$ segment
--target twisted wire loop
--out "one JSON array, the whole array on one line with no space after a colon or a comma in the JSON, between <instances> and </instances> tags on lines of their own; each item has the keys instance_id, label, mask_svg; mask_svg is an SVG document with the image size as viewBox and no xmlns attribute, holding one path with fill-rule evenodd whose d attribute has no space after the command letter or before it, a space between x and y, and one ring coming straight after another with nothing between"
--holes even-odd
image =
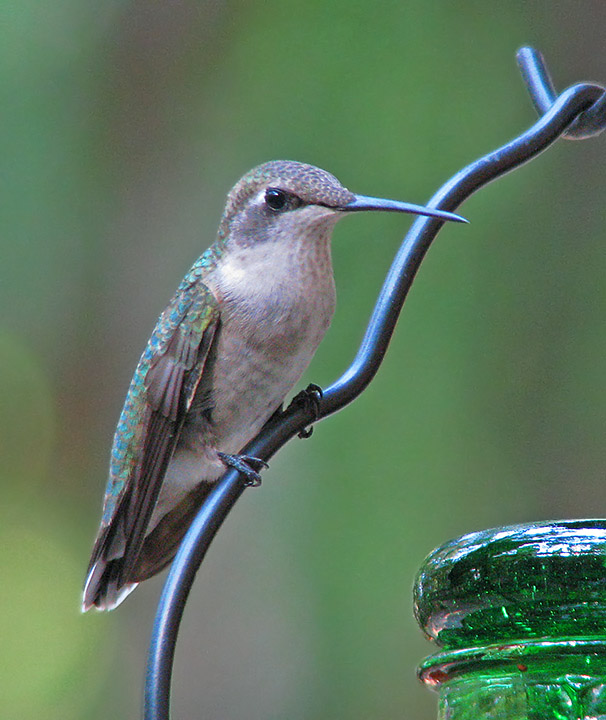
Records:
<instances>
[{"instance_id":1,"label":"twisted wire loop","mask_svg":"<svg viewBox=\"0 0 606 720\"><path fill-rule=\"evenodd\" d=\"M273 417L256 437L242 451L266 461L290 439L310 424L339 410L356 398L375 376L387 349L403 304L425 254L444 222L435 218L419 217L408 232L389 270L359 349L351 365L340 378L324 391L317 410L311 403L294 403L278 417ZM597 134L606 127L605 92L601 86L587 83L574 85L557 96L541 55L529 47L518 52L518 62L540 117L531 128L507 144L472 163L460 171L435 194L427 206L452 212L476 190L536 156L560 137L580 139ZM185 604L196 573L219 527L245 488L244 480L236 470L229 469L215 486L188 531L173 562L160 599L151 637L144 698L144 720L169 720L170 685L177 635Z\"/></svg>"},{"instance_id":2,"label":"twisted wire loop","mask_svg":"<svg viewBox=\"0 0 606 720\"><path fill-rule=\"evenodd\" d=\"M556 100L557 94L542 54L531 47L523 47L518 50L516 57L518 64L534 105L539 115L546 113ZM595 96L594 103L581 113L562 135L562 138L571 140L588 138L600 134L606 127L606 91L604 87L595 83L586 83L587 88L591 88Z\"/></svg>"}]
</instances>

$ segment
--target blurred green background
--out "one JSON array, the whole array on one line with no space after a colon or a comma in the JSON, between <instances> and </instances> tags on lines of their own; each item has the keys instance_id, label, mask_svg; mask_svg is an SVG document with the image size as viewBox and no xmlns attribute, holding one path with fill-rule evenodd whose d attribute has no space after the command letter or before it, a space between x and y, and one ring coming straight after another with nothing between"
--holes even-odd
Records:
<instances>
[{"instance_id":1,"label":"blurred green background","mask_svg":"<svg viewBox=\"0 0 606 720\"><path fill-rule=\"evenodd\" d=\"M213 239L227 191L245 170L270 158L299 159L329 169L356 192L423 202L457 169L523 131L535 118L514 62L515 49L529 42L544 52L559 88L579 80L606 80L606 5L600 0L544 2L258 2L37 2L5 3L0 31L3 185L0 352L2 502L0 506L0 707L9 719L138 718L147 641L162 579L147 582L113 614L78 614L80 589L99 515L112 434L132 371L158 314L191 263ZM528 520L606 515L605 244L606 140L605 136L580 143L560 142L540 158L482 191L461 209L473 224L445 227L420 272L379 376L355 405L318 426L312 440L293 442L275 458L260 490L247 492L220 533L193 588L178 646L173 695L174 718L346 719L435 718L435 697L415 681L415 665L430 649L412 620L411 583L421 560L434 546L467 531ZM328 385L352 359L386 269L409 223L401 217L373 215L346 220L336 229L333 246L339 306L331 329L305 380Z\"/></svg>"}]
</instances>

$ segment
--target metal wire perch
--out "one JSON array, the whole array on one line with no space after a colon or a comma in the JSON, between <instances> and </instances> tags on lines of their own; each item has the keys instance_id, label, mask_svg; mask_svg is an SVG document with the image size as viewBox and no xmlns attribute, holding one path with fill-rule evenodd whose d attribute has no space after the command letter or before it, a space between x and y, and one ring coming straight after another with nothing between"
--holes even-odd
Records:
<instances>
[{"instance_id":1,"label":"metal wire perch","mask_svg":"<svg viewBox=\"0 0 606 720\"><path fill-rule=\"evenodd\" d=\"M532 48L521 48L517 54L517 60L532 100L540 116L531 128L507 144L477 160L456 174L433 197L427 206L452 212L476 190L538 155L560 137L567 139L584 139L600 133L606 126L606 89L600 85L587 83L576 84L557 95L542 56ZM400 247L385 280L360 347L351 365L336 382L324 390L315 408L311 403L294 402L278 417L272 418L243 452L267 461L289 440L313 423L339 410L352 401L366 388L377 372L388 346L405 299L427 250L443 224L441 220L420 217L415 221ZM144 720L169 720L171 674L178 631L185 604L196 573L215 534L246 486L244 479L235 469L226 472L210 494L188 531L173 562L160 599L151 638L144 696Z\"/></svg>"}]
</instances>

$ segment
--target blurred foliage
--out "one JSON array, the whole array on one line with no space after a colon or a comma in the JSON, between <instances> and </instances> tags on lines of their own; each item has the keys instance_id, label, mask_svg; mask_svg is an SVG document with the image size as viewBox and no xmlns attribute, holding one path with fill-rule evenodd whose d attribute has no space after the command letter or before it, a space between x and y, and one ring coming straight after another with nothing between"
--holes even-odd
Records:
<instances>
[{"instance_id":1,"label":"blurred foliage","mask_svg":"<svg viewBox=\"0 0 606 720\"><path fill-rule=\"evenodd\" d=\"M0 352L2 486L5 499L0 509L2 650L1 706L7 719L138 717L146 646L161 580L149 581L112 616L78 615L79 590L97 523L111 437L130 374L158 313L195 257L212 241L227 190L248 167L271 158L297 159L326 167L357 192L422 202L457 169L526 128L535 119L513 61L515 48L530 42L544 52L558 87L583 79L606 80L605 7L601 0L493 3L309 2L303 4L236 2L26 2L6 6L0 31L3 187ZM312 441L293 443L276 457L260 491L247 493L218 537L190 600L179 645L174 688L174 717L351 718L435 717L434 698L416 683L413 666L429 651L411 617L410 585L423 555L449 537L484 527L533 519L604 515L606 393L603 378L606 257L603 224L606 147L604 138L580 143L559 143L536 161L483 190L462 209L472 225L445 228L422 268L381 371L372 386L352 407L318 427ZM326 386L343 370L355 351L378 288L405 228L402 218L372 216L347 219L335 231L334 256L339 298L338 314L307 378Z\"/></svg>"}]
</instances>

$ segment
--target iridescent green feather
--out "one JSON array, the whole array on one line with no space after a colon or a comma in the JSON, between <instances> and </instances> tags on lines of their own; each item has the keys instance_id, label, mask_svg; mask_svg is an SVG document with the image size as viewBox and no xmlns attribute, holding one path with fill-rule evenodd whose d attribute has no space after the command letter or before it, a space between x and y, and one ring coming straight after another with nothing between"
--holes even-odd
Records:
<instances>
[{"instance_id":1,"label":"iridescent green feather","mask_svg":"<svg viewBox=\"0 0 606 720\"><path fill-rule=\"evenodd\" d=\"M102 525L106 526L110 524L117 508L121 497L139 462L150 410L147 396L146 377L151 367L166 351L171 339L183 324L193 343L200 344L204 332L217 318L218 311L216 298L203 283L203 278L217 263L219 248L214 244L199 258L180 284L173 298L159 319L134 373L115 433L110 462L110 470L103 507ZM195 391L196 382L192 386Z\"/></svg>"}]
</instances>

